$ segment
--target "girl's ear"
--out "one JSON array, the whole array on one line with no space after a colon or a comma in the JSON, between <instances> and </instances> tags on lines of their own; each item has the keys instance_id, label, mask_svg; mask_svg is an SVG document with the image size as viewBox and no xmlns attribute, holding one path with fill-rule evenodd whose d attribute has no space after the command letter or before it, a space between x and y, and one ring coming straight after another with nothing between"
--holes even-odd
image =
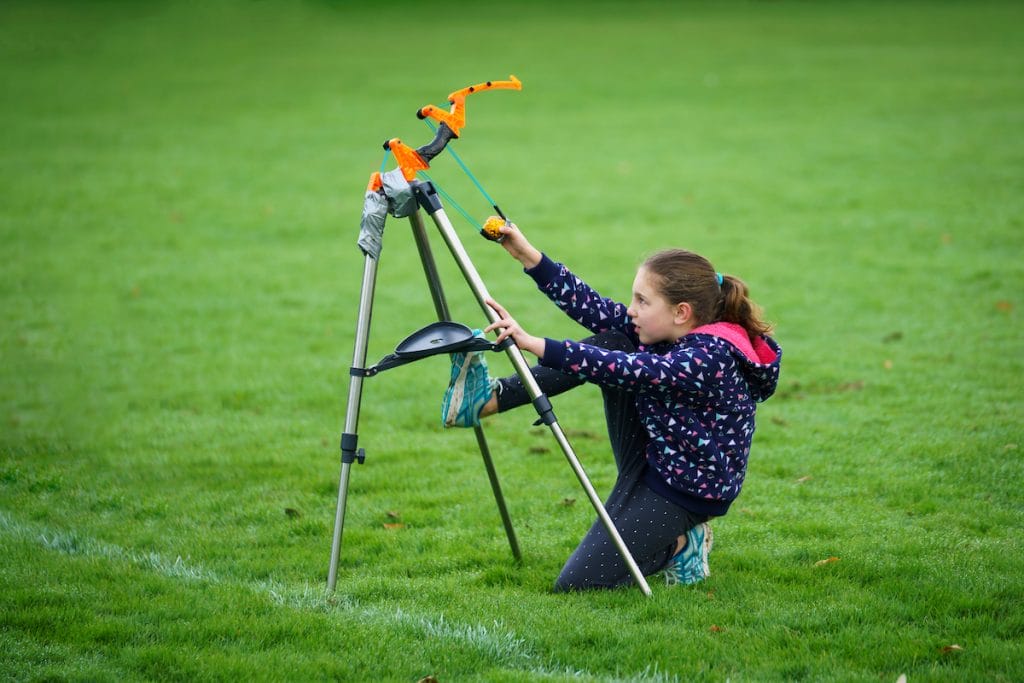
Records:
<instances>
[{"instance_id":1,"label":"girl's ear","mask_svg":"<svg viewBox=\"0 0 1024 683\"><path fill-rule=\"evenodd\" d=\"M675 309L674 324L679 325L684 325L692 322L693 316L693 310L691 305L687 302L684 302L676 304Z\"/></svg>"}]
</instances>

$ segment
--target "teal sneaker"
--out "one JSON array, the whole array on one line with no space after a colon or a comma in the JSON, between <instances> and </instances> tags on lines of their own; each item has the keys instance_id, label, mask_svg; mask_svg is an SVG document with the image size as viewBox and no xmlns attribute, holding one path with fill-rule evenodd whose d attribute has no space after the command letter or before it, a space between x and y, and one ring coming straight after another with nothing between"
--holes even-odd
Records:
<instances>
[{"instance_id":1,"label":"teal sneaker","mask_svg":"<svg viewBox=\"0 0 1024 683\"><path fill-rule=\"evenodd\" d=\"M460 352L451 354L452 365L450 383L445 393L442 405L442 420L444 427L474 427L480 424L480 412L492 395L492 386L483 350L466 353ZM482 330L474 330L474 336L483 337Z\"/></svg>"},{"instance_id":2,"label":"teal sneaker","mask_svg":"<svg viewBox=\"0 0 1024 683\"><path fill-rule=\"evenodd\" d=\"M712 548L713 538L711 527L705 522L694 527L687 532L687 542L683 549L672 558L667 566L663 571L667 585L688 585L700 582L710 575L708 556Z\"/></svg>"}]
</instances>

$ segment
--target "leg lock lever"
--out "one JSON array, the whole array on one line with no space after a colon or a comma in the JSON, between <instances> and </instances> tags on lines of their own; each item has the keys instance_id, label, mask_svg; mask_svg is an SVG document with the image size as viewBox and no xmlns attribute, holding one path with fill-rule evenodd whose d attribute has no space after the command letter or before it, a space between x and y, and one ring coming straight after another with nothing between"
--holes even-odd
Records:
<instances>
[{"instance_id":1,"label":"leg lock lever","mask_svg":"<svg viewBox=\"0 0 1024 683\"><path fill-rule=\"evenodd\" d=\"M354 434L343 433L341 439L341 444L342 462L350 464L356 462L363 464L366 458L365 450L357 447L358 436Z\"/></svg>"}]
</instances>

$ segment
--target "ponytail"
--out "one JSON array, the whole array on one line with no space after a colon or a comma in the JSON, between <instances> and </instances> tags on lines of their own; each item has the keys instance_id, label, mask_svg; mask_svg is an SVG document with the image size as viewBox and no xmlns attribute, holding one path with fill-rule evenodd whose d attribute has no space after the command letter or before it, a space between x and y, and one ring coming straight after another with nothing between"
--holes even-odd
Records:
<instances>
[{"instance_id":1,"label":"ponytail","mask_svg":"<svg viewBox=\"0 0 1024 683\"><path fill-rule=\"evenodd\" d=\"M695 253L679 249L670 249L656 253L645 260L643 267L658 277L662 294L672 303L686 302L691 305L696 322L700 325L721 322L734 323L744 328L751 340L771 332L772 326L763 320L760 307L750 299L747 285L739 278L718 273L707 259Z\"/></svg>"},{"instance_id":2,"label":"ponytail","mask_svg":"<svg viewBox=\"0 0 1024 683\"><path fill-rule=\"evenodd\" d=\"M772 330L772 326L762 319L762 312L759 306L749 298L749 291L747 285L739 278L729 275L723 275L720 287L722 292L716 318L720 321L738 324L745 329L752 341L759 336L769 334Z\"/></svg>"}]
</instances>

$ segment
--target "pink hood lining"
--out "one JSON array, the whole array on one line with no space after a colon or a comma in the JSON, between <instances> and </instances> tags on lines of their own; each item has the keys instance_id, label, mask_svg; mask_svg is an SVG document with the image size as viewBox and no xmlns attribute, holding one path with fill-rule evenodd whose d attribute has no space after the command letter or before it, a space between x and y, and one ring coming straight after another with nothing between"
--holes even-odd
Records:
<instances>
[{"instance_id":1,"label":"pink hood lining","mask_svg":"<svg viewBox=\"0 0 1024 683\"><path fill-rule=\"evenodd\" d=\"M760 335L752 344L745 329L738 324L722 322L718 322L701 326L691 330L689 334L707 334L723 339L733 345L751 362L761 364L772 364L776 359L777 355Z\"/></svg>"}]
</instances>

